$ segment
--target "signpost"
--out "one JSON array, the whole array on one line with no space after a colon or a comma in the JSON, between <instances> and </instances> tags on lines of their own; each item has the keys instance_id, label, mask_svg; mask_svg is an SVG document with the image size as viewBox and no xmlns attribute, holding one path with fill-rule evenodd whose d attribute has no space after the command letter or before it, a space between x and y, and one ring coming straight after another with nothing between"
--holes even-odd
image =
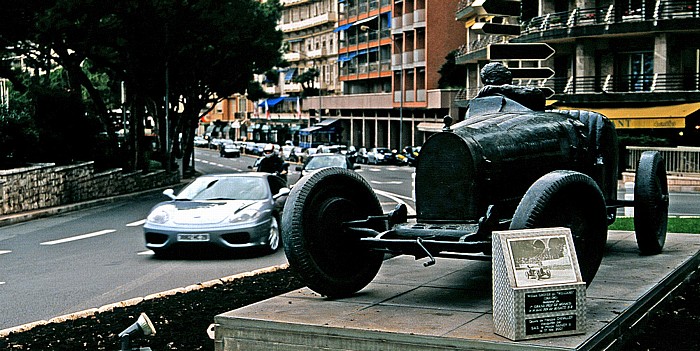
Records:
<instances>
[{"instance_id":1,"label":"signpost","mask_svg":"<svg viewBox=\"0 0 700 351\"><path fill-rule=\"evenodd\" d=\"M513 79L549 79L554 75L554 71L548 67L534 67L530 68L509 68L512 74Z\"/></svg>"},{"instance_id":2,"label":"signpost","mask_svg":"<svg viewBox=\"0 0 700 351\"><path fill-rule=\"evenodd\" d=\"M553 55L555 51L552 47L545 43L497 43L487 45L487 60L544 60L548 59Z\"/></svg>"}]
</instances>

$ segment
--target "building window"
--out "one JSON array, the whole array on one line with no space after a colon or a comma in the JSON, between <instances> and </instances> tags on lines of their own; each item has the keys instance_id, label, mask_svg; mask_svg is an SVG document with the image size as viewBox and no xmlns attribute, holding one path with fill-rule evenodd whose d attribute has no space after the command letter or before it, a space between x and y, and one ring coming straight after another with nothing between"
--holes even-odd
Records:
<instances>
[{"instance_id":1,"label":"building window","mask_svg":"<svg viewBox=\"0 0 700 351\"><path fill-rule=\"evenodd\" d=\"M653 52L636 52L624 54L622 58L622 71L624 75L621 83L623 84L626 91L650 91L654 73L653 66Z\"/></svg>"}]
</instances>

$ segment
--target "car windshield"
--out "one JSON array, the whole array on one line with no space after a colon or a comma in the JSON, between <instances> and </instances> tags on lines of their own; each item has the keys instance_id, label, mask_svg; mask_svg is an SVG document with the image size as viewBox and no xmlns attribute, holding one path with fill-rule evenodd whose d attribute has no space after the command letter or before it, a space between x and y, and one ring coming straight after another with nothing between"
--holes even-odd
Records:
<instances>
[{"instance_id":1,"label":"car windshield","mask_svg":"<svg viewBox=\"0 0 700 351\"><path fill-rule=\"evenodd\" d=\"M257 177L200 177L183 189L176 198L176 200L261 200L266 198L267 192L264 179Z\"/></svg>"},{"instance_id":2,"label":"car windshield","mask_svg":"<svg viewBox=\"0 0 700 351\"><path fill-rule=\"evenodd\" d=\"M318 156L311 158L305 168L307 170L312 170L329 167L341 167L346 168L347 166L345 156L341 155L330 155L326 156Z\"/></svg>"}]
</instances>

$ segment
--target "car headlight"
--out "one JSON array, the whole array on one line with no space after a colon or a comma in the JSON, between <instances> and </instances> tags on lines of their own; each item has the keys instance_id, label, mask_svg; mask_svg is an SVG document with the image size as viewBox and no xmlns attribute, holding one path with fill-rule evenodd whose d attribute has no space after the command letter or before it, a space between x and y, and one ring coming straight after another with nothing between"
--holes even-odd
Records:
<instances>
[{"instance_id":1,"label":"car headlight","mask_svg":"<svg viewBox=\"0 0 700 351\"><path fill-rule=\"evenodd\" d=\"M252 221L257 219L261 217L261 213L255 209L246 209L242 211L238 213L237 213L229 218L229 222L232 223L240 223Z\"/></svg>"},{"instance_id":2,"label":"car headlight","mask_svg":"<svg viewBox=\"0 0 700 351\"><path fill-rule=\"evenodd\" d=\"M157 224L163 224L168 222L169 220L169 213L166 211L162 209L158 209L158 210L153 211L148 215L147 220L149 222Z\"/></svg>"}]
</instances>

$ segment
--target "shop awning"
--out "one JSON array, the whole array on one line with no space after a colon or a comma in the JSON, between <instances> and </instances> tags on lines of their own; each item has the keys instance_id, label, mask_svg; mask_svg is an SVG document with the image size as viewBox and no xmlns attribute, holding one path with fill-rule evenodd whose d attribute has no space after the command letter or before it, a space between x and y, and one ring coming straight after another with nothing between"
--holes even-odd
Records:
<instances>
[{"instance_id":1,"label":"shop awning","mask_svg":"<svg viewBox=\"0 0 700 351\"><path fill-rule=\"evenodd\" d=\"M561 106L556 106L557 109L565 110L576 109L595 111L604 115L614 122L616 129L650 129L671 128L678 129L685 128L685 118L696 111L700 110L700 101L693 103L688 103L662 106L642 107L608 108L588 108Z\"/></svg>"},{"instance_id":2,"label":"shop awning","mask_svg":"<svg viewBox=\"0 0 700 351\"><path fill-rule=\"evenodd\" d=\"M354 24L352 23L348 24L342 25L334 29L334 32L339 32L345 30L346 30L352 26Z\"/></svg>"},{"instance_id":3,"label":"shop awning","mask_svg":"<svg viewBox=\"0 0 700 351\"><path fill-rule=\"evenodd\" d=\"M271 108L277 104L278 103L284 100L285 97L278 97L274 98L270 98L266 100L267 102L268 107ZM265 101L264 101L260 103L257 105L260 107L265 107Z\"/></svg>"},{"instance_id":4,"label":"shop awning","mask_svg":"<svg viewBox=\"0 0 700 351\"><path fill-rule=\"evenodd\" d=\"M376 15L369 17L355 22L354 25L357 25L365 23L373 20L377 18L378 16L379 15Z\"/></svg>"},{"instance_id":5,"label":"shop awning","mask_svg":"<svg viewBox=\"0 0 700 351\"><path fill-rule=\"evenodd\" d=\"M338 121L340 119L332 119L328 118L330 119L326 119L314 125L317 126L327 126L332 124Z\"/></svg>"},{"instance_id":6,"label":"shop awning","mask_svg":"<svg viewBox=\"0 0 700 351\"><path fill-rule=\"evenodd\" d=\"M315 131L322 129L322 127L318 126L313 126L305 128L299 130L299 134L302 135L308 135Z\"/></svg>"},{"instance_id":7,"label":"shop awning","mask_svg":"<svg viewBox=\"0 0 700 351\"><path fill-rule=\"evenodd\" d=\"M291 81L296 74L297 70L297 68L291 68L287 70L285 74L285 82L287 82Z\"/></svg>"},{"instance_id":8,"label":"shop awning","mask_svg":"<svg viewBox=\"0 0 700 351\"><path fill-rule=\"evenodd\" d=\"M435 132L433 133L441 132L444 126L444 123L438 122L422 122L418 124L416 128L420 131L427 132Z\"/></svg>"},{"instance_id":9,"label":"shop awning","mask_svg":"<svg viewBox=\"0 0 700 351\"><path fill-rule=\"evenodd\" d=\"M352 60L356 55L357 57L357 52L350 52L352 53L341 54L338 58L338 62L344 62Z\"/></svg>"}]
</instances>

